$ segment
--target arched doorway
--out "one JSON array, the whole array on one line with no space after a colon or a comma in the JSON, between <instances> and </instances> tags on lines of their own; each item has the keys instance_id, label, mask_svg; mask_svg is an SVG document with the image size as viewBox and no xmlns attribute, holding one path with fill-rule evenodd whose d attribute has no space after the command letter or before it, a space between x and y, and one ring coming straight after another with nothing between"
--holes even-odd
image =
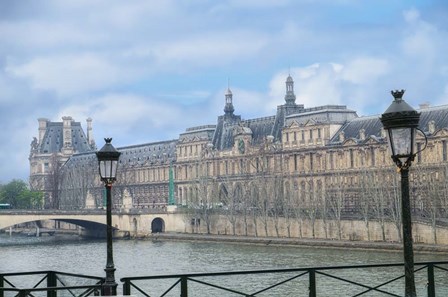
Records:
<instances>
[{"instance_id":1,"label":"arched doorway","mask_svg":"<svg viewBox=\"0 0 448 297\"><path fill-rule=\"evenodd\" d=\"M151 226L151 232L154 233L161 233L165 231L165 224L162 218L156 218L152 221Z\"/></svg>"},{"instance_id":2,"label":"arched doorway","mask_svg":"<svg viewBox=\"0 0 448 297\"><path fill-rule=\"evenodd\" d=\"M133 220L133 235L136 237L138 233L137 234L138 230L138 225L137 220L135 217Z\"/></svg>"}]
</instances>

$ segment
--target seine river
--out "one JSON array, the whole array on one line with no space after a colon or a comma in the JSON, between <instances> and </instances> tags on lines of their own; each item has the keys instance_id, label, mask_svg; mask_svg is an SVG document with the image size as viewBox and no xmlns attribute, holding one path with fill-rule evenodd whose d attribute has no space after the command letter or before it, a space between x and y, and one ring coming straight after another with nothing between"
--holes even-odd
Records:
<instances>
[{"instance_id":1,"label":"seine river","mask_svg":"<svg viewBox=\"0 0 448 297\"><path fill-rule=\"evenodd\" d=\"M381 263L399 263L403 262L401 252L390 252L279 246L269 246L226 243L174 241L129 240L115 240L114 245L114 260L116 269L116 279L119 284L117 293L122 294L121 277L192 273L289 268L298 268L320 266L351 265ZM0 268L1 273L50 270L86 275L103 276L106 262L106 240L87 240L72 236L63 236L25 237L0 234L1 263ZM302 277L304 286L287 292L282 288L256 296L308 296L307 277ZM343 285L334 284L324 289L318 289L319 296L348 296ZM448 255L436 254L417 254L414 261L443 261L448 259ZM361 278L378 279L389 273L383 269L379 271L357 272L349 272L358 275L365 275ZM423 270L416 278L419 296L426 296L425 282L426 270ZM253 279L254 275L218 279L220 283L247 282ZM190 291L190 296L240 296L213 292L200 288L198 293ZM152 288L163 291L173 283L159 280L152 284L147 284ZM438 285L438 292L443 292L448 285L448 273L437 275L437 281L444 282L444 285ZM257 283L270 283L269 279L263 278ZM361 296L384 296L371 293ZM133 290L132 295L141 296L139 292ZM167 296L179 296L178 292ZM442 296L448 296L445 291Z\"/></svg>"}]
</instances>

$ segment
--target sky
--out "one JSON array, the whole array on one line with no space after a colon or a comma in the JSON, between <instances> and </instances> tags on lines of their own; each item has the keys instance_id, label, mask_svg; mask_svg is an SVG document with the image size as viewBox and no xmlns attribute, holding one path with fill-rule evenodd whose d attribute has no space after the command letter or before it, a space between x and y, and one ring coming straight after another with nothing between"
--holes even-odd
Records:
<instances>
[{"instance_id":1,"label":"sky","mask_svg":"<svg viewBox=\"0 0 448 297\"><path fill-rule=\"evenodd\" d=\"M223 114L225 91L230 87L236 114L246 119L275 115L276 106L284 103L286 77L291 74L295 83L296 103L311 107L329 104L341 104L357 111L359 116L380 115L392 101L391 90L406 89L404 99L415 108L424 103L436 105L448 104L448 2L444 0L148 0L121 1L105 0L22 0L1 0L0 9L0 183L6 183L14 179L28 180L30 143L38 134L38 117L61 122L63 116L71 116L86 129L86 118L93 118L93 135L99 149L104 144L103 137L112 137L115 147L175 139L189 127L215 123L218 116Z\"/></svg>"}]
</instances>

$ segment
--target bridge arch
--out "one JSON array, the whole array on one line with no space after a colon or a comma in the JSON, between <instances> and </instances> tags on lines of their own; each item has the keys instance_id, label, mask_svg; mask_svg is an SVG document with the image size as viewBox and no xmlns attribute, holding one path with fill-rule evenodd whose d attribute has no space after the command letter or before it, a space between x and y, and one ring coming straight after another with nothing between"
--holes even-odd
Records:
<instances>
[{"instance_id":1,"label":"bridge arch","mask_svg":"<svg viewBox=\"0 0 448 297\"><path fill-rule=\"evenodd\" d=\"M159 217L157 217L153 219L151 223L151 233L161 233L165 232L165 223L163 219Z\"/></svg>"}]
</instances>

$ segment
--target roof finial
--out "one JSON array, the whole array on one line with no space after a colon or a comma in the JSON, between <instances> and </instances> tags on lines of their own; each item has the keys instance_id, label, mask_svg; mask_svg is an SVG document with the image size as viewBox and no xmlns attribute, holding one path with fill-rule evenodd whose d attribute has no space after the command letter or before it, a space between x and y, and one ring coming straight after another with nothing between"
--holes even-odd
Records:
<instances>
[{"instance_id":1,"label":"roof finial","mask_svg":"<svg viewBox=\"0 0 448 297\"><path fill-rule=\"evenodd\" d=\"M232 115L234 111L234 109L232 101L233 101L232 98L233 96L231 91L230 90L230 80L228 77L228 88L226 93L225 96L226 105L225 106L224 111L226 115Z\"/></svg>"},{"instance_id":2,"label":"roof finial","mask_svg":"<svg viewBox=\"0 0 448 297\"><path fill-rule=\"evenodd\" d=\"M403 94L404 96L405 90L403 89L401 90L392 90L391 93L393 96L395 100L402 100Z\"/></svg>"}]
</instances>

